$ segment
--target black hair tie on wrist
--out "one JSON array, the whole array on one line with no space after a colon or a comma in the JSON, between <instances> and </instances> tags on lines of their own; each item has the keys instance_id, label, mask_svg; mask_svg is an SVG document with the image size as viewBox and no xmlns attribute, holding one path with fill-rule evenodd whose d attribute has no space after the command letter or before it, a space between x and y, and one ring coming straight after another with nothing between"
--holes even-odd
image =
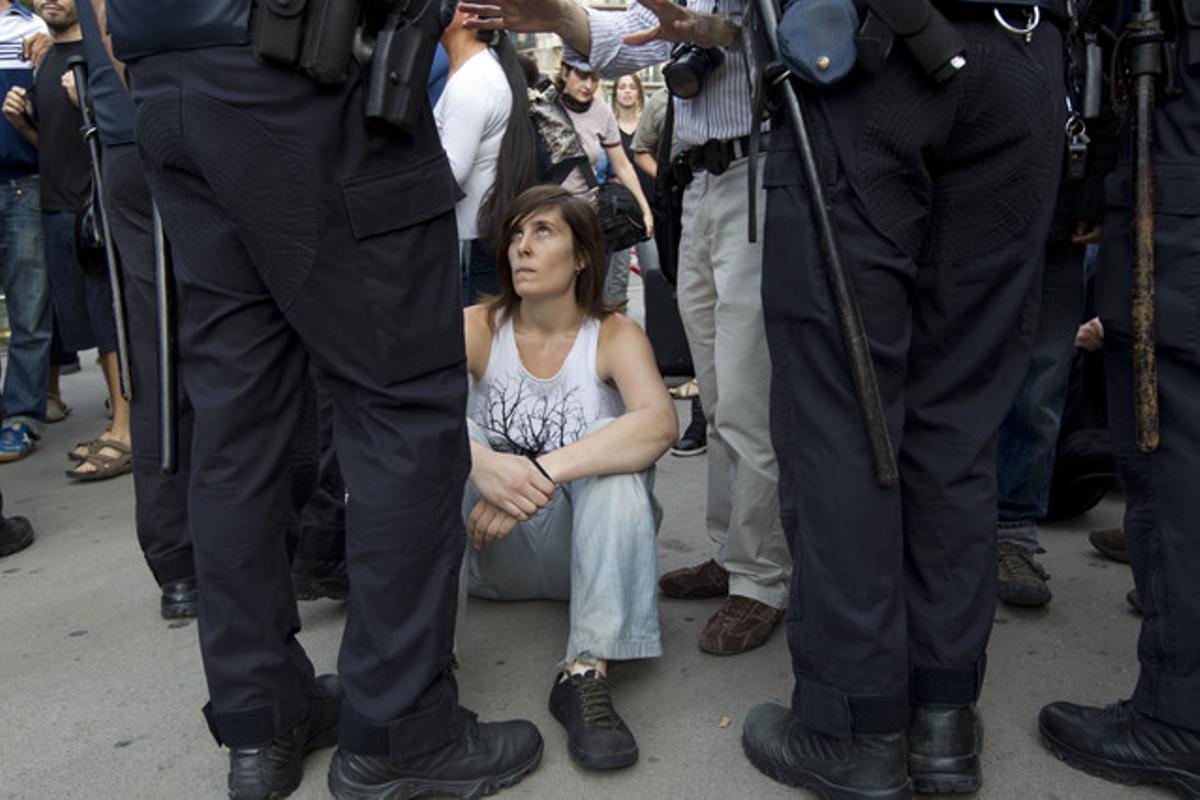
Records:
<instances>
[{"instance_id":1,"label":"black hair tie on wrist","mask_svg":"<svg viewBox=\"0 0 1200 800\"><path fill-rule=\"evenodd\" d=\"M542 466L538 461L536 457L532 455L528 455L527 457L532 463L541 475L556 486L557 484L554 480Z\"/></svg>"}]
</instances>

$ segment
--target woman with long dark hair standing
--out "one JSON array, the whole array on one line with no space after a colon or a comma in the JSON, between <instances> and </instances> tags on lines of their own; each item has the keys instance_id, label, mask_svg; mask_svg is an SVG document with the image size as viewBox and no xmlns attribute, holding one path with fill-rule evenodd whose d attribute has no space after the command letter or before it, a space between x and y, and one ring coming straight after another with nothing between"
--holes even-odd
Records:
<instances>
[{"instance_id":1,"label":"woman with long dark hair standing","mask_svg":"<svg viewBox=\"0 0 1200 800\"><path fill-rule=\"evenodd\" d=\"M439 133L457 182L465 195L455 207L461 251L461 300L465 307L482 295L496 294L499 289L488 233L494 210L488 200L493 197L510 199L536 180L536 150L527 108L526 88L522 70L509 36L496 32L481 33L464 27L469 15L459 11L440 38L450 61L450 73L434 111Z\"/></svg>"}]
</instances>

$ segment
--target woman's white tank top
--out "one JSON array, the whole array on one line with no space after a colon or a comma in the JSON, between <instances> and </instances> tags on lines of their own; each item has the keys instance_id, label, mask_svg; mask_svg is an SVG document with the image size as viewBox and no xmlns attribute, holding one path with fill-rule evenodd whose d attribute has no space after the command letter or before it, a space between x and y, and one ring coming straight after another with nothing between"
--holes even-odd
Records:
<instances>
[{"instance_id":1,"label":"woman's white tank top","mask_svg":"<svg viewBox=\"0 0 1200 800\"><path fill-rule=\"evenodd\" d=\"M470 387L469 416L486 431L491 446L495 451L537 456L565 446L581 438L588 426L598 419L623 415L625 408L618 393L598 378L596 366L600 321L589 316L581 325L571 349L557 374L550 378L539 378L529 373L521 362L515 339L511 317L505 320L492 339L488 364L483 378Z\"/></svg>"}]
</instances>

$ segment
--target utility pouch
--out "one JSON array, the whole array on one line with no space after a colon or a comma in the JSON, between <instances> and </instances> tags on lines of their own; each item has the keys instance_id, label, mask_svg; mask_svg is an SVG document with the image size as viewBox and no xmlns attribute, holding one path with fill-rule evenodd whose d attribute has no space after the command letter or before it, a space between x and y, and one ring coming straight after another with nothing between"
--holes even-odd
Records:
<instances>
[{"instance_id":1,"label":"utility pouch","mask_svg":"<svg viewBox=\"0 0 1200 800\"><path fill-rule=\"evenodd\" d=\"M258 0L253 29L253 52L259 60L285 66L298 66L304 36L305 18L304 12L309 0Z\"/></svg>"},{"instance_id":2,"label":"utility pouch","mask_svg":"<svg viewBox=\"0 0 1200 800\"><path fill-rule=\"evenodd\" d=\"M1200 66L1200 0L1179 0L1182 7L1182 24L1184 29L1181 34L1188 39L1188 67L1193 70Z\"/></svg>"},{"instance_id":3,"label":"utility pouch","mask_svg":"<svg viewBox=\"0 0 1200 800\"><path fill-rule=\"evenodd\" d=\"M819 89L832 86L847 76L856 64L856 32L860 26L857 11L852 0L794 0L786 6L777 28L777 41L781 58L791 73L808 86Z\"/></svg>"},{"instance_id":4,"label":"utility pouch","mask_svg":"<svg viewBox=\"0 0 1200 800\"><path fill-rule=\"evenodd\" d=\"M355 34L360 18L359 0L307 0L308 6L300 67L318 83L338 83L345 79L347 67L350 61Z\"/></svg>"}]
</instances>

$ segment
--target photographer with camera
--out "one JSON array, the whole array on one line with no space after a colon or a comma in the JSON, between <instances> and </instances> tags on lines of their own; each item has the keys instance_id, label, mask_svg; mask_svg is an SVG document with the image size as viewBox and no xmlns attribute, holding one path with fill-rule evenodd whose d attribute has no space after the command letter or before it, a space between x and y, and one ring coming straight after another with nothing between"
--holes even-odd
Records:
<instances>
[{"instance_id":1,"label":"photographer with camera","mask_svg":"<svg viewBox=\"0 0 1200 800\"><path fill-rule=\"evenodd\" d=\"M393 10L390 3L311 0L306 5L275 0L108 0L114 56L128 64L137 112L136 141L171 247L175 274L180 377L196 408L188 508L199 594L199 635L210 699L204 712L216 741L230 748L230 798L285 797L299 785L307 752L337 743L328 780L335 797L488 794L519 781L541 761L542 737L528 721L484 724L460 705L451 666L458 576L466 539L459 511L468 470L463 324L459 301L454 207L458 191L435 128L424 85L442 24L435 4ZM350 590L337 675L318 676L296 636L301 624L292 592L285 535L306 494L295 490L296 478L316 467L297 458L310 361L334 397L334 445L351 499L346 508L346 553ZM369 66L349 61L354 40L375 44Z\"/></svg>"},{"instance_id":2,"label":"photographer with camera","mask_svg":"<svg viewBox=\"0 0 1200 800\"><path fill-rule=\"evenodd\" d=\"M565 0L500 0L463 6L482 17L471 24L481 28L555 32L565 41L564 60L613 78L671 59L664 73L673 92L675 136L679 148L673 170L685 184L678 275L678 298L705 410L710 414L707 519L717 550L714 560L662 576L659 586L666 596L682 598L729 596L700 632L700 649L716 655L735 655L763 644L784 614L791 564L779 519L776 463L768 432L770 377L760 295L761 241L749 242L746 217L750 135L754 121L738 22L746 7L744 0L699 0L687 9L662 0L635 2L624 12L598 12ZM757 207L766 204L760 190ZM752 224L761 235L761 219Z\"/></svg>"}]
</instances>

